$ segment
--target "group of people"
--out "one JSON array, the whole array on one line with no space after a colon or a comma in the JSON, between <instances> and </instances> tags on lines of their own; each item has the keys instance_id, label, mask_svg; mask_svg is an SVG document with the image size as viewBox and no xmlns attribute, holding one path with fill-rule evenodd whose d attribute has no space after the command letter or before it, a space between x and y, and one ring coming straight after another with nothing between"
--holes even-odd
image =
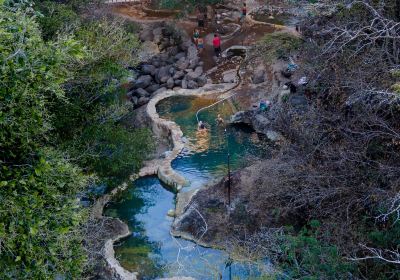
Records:
<instances>
[{"instance_id":1,"label":"group of people","mask_svg":"<svg viewBox=\"0 0 400 280\"><path fill-rule=\"evenodd\" d=\"M225 122L221 115L219 114L218 114L216 119L215 120L216 124L219 126L224 126ZM206 131L207 129L207 124L204 122L200 120L198 124L198 130L201 131Z\"/></svg>"},{"instance_id":2,"label":"group of people","mask_svg":"<svg viewBox=\"0 0 400 280\"><path fill-rule=\"evenodd\" d=\"M206 24L207 17L207 13L204 9L199 9L197 17L198 26L194 29L193 34L193 39L199 51L199 53L202 53L205 47L205 44L204 39L201 34L202 31L204 31ZM216 58L221 56L221 38L219 34L218 33L214 33L213 40L213 46ZM245 1L243 4L243 6L241 11L241 15L239 19L239 22L244 20L247 14L247 6ZM217 24L218 22L218 17L217 19Z\"/></svg>"}]
</instances>

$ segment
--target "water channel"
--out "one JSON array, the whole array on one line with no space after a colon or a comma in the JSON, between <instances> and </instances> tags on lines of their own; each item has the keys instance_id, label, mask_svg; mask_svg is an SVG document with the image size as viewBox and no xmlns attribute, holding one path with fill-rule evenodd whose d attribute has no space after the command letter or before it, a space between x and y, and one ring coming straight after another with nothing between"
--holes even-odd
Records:
<instances>
[{"instance_id":1,"label":"water channel","mask_svg":"<svg viewBox=\"0 0 400 280\"><path fill-rule=\"evenodd\" d=\"M236 262L231 260L226 252L214 249L201 247L192 242L175 238L170 235L170 228L174 218L167 217L167 211L175 208L175 194L155 177L145 177L137 180L105 209L105 215L120 218L128 224L132 234L115 246L116 256L122 266L131 271L139 272L139 279L156 279L160 277L175 276L191 276L197 279L247 279L251 276L256 276L269 265L262 263L258 265ZM174 121L181 127L188 144L177 159L173 161L173 168L191 182L181 191L188 191L202 186L227 174L227 152L231 154L232 169L236 169L266 154L265 144L256 133L246 127L218 126L215 121L219 113L227 120L232 113L232 104L225 102L202 112L199 117L209 125L208 131L198 133L197 128L196 113L198 109L214 103L216 99L195 97L171 97L158 103L157 110L161 117Z\"/></svg>"}]
</instances>

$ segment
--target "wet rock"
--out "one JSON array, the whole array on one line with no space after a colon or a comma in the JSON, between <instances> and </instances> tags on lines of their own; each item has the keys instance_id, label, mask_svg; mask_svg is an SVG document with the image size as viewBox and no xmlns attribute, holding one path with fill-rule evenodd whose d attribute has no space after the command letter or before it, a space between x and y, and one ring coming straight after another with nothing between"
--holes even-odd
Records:
<instances>
[{"instance_id":1,"label":"wet rock","mask_svg":"<svg viewBox=\"0 0 400 280\"><path fill-rule=\"evenodd\" d=\"M140 97L148 97L150 95L147 91L142 88L140 88L136 90L137 95Z\"/></svg>"},{"instance_id":2,"label":"wet rock","mask_svg":"<svg viewBox=\"0 0 400 280\"><path fill-rule=\"evenodd\" d=\"M252 77L252 82L255 84L259 84L264 82L265 80L265 71L262 69L260 69L255 71Z\"/></svg>"},{"instance_id":3,"label":"wet rock","mask_svg":"<svg viewBox=\"0 0 400 280\"><path fill-rule=\"evenodd\" d=\"M155 71L156 71L156 67L154 65L148 64L144 64L146 65L143 65L141 69L144 74L150 75L154 75Z\"/></svg>"},{"instance_id":4,"label":"wet rock","mask_svg":"<svg viewBox=\"0 0 400 280\"><path fill-rule=\"evenodd\" d=\"M147 97L140 97L138 100L138 101L137 105L141 106L146 104L148 103L150 99Z\"/></svg>"},{"instance_id":5,"label":"wet rock","mask_svg":"<svg viewBox=\"0 0 400 280\"><path fill-rule=\"evenodd\" d=\"M148 87L146 89L147 92L152 93L158 90L160 87L158 84L153 84Z\"/></svg>"},{"instance_id":6,"label":"wet rock","mask_svg":"<svg viewBox=\"0 0 400 280\"><path fill-rule=\"evenodd\" d=\"M152 77L149 75L142 75L144 76L140 76L135 82L134 88L145 88L149 86L150 85L152 81Z\"/></svg>"},{"instance_id":7,"label":"wet rock","mask_svg":"<svg viewBox=\"0 0 400 280\"><path fill-rule=\"evenodd\" d=\"M199 87L197 83L195 81L191 80L189 82L188 80L187 88L190 89L197 89Z\"/></svg>"},{"instance_id":8,"label":"wet rock","mask_svg":"<svg viewBox=\"0 0 400 280\"><path fill-rule=\"evenodd\" d=\"M173 79L174 78L169 78L167 81L167 87L168 89L172 89L174 87L175 83Z\"/></svg>"}]
</instances>

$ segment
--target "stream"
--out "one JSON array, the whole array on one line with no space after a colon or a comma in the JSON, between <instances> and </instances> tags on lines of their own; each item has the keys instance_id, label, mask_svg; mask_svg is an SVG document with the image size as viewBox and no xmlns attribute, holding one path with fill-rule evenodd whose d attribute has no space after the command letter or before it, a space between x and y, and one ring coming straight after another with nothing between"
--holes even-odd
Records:
<instances>
[{"instance_id":1,"label":"stream","mask_svg":"<svg viewBox=\"0 0 400 280\"><path fill-rule=\"evenodd\" d=\"M167 216L168 210L175 208L175 194L155 177L144 177L133 182L129 188L118 196L104 211L107 216L118 217L127 223L132 233L129 237L115 245L116 257L127 270L139 272L139 279L156 279L160 277L189 276L199 279L230 279L246 279L250 276L257 276L268 264L257 265L232 261L226 252L219 250L199 246L192 242L170 236L170 229L173 219ZM227 102L221 103L201 113L199 117L209 125L208 133L197 132L197 124L195 115L198 109L214 103L216 99L200 97L172 97L159 102L157 110L161 117L175 121L181 128L188 141L187 146L172 164L173 168L192 183L181 191L193 190L200 187L227 174L227 154L228 148L231 155L231 165L233 170L248 165L250 161L265 156L267 152L260 137L248 127L220 127L216 125L215 119L219 113L226 119L233 113L232 105Z\"/></svg>"}]
</instances>

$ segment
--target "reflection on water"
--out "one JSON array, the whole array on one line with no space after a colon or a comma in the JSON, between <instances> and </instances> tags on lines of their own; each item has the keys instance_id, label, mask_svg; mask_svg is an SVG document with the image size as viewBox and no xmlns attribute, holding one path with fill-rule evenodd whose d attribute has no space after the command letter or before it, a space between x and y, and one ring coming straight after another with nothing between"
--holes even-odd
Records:
<instances>
[{"instance_id":1,"label":"reflection on water","mask_svg":"<svg viewBox=\"0 0 400 280\"><path fill-rule=\"evenodd\" d=\"M147 177L136 180L128 190L121 194L121 198L106 208L106 215L119 218L127 222L133 234L118 244L115 249L117 258L125 268L139 273L141 279L153 279L166 276L191 276L197 279L230 279L230 274L238 279L246 279L250 276L257 276L260 270L264 271L266 264L262 262L259 267L251 264L233 262L229 261L229 256L223 251L200 247L191 242L174 238L169 234L172 220L167 214L168 210L174 209L175 198L173 193L164 188L156 177ZM172 120L178 123L188 140L185 150L181 154L173 163L173 168L179 172L191 181L191 186L183 190L197 188L211 180L225 175L227 171L227 158L228 150L231 155L232 167L237 168L244 162L244 158L257 158L265 153L258 135L247 128L237 128L218 126L215 121L218 113L227 119L232 112L230 105L226 103L200 113L200 119L208 123L207 131L197 131L197 123L195 115L198 109L211 104L216 100L202 98L172 97L161 102L157 109L161 117Z\"/></svg>"}]
</instances>

